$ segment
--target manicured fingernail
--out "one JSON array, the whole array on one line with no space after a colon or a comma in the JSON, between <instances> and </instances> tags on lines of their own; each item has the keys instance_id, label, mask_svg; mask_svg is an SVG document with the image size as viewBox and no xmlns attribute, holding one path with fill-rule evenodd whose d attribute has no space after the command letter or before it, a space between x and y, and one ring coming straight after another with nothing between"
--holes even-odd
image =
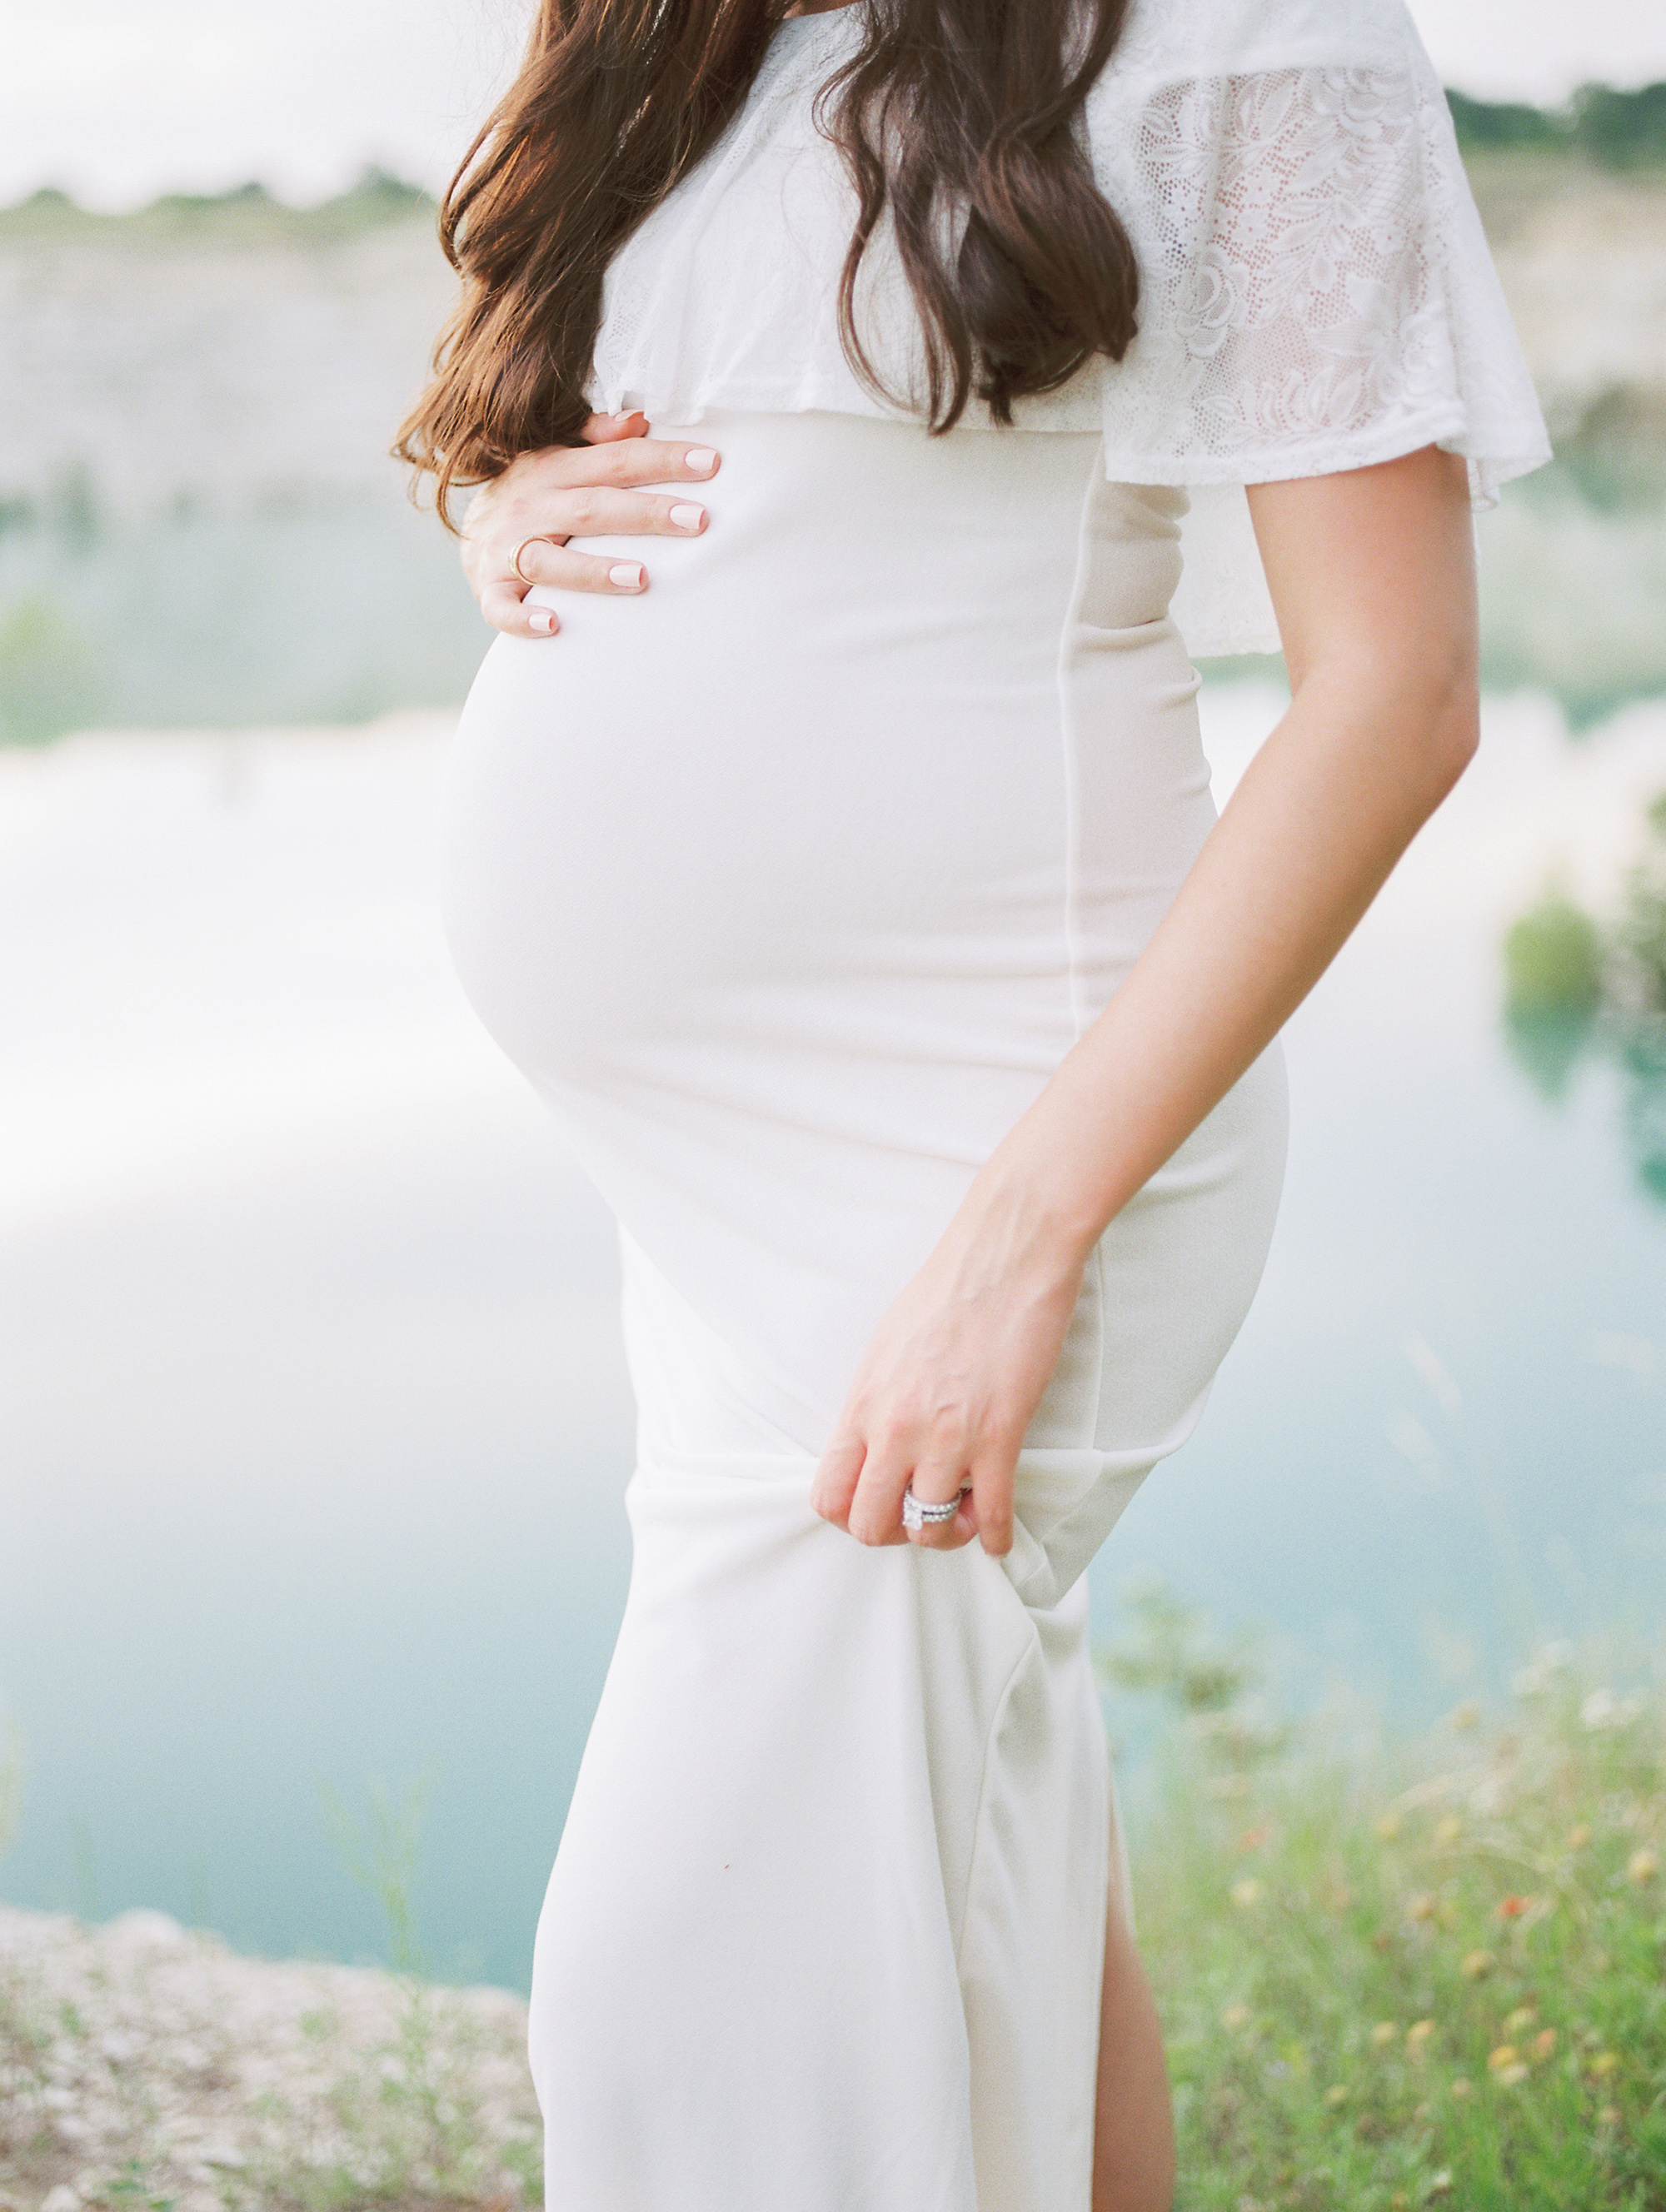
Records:
<instances>
[{"instance_id":1,"label":"manicured fingernail","mask_svg":"<svg viewBox=\"0 0 1666 2212\"><path fill-rule=\"evenodd\" d=\"M714 449L697 448L690 450L685 455L685 465L696 473L708 473L715 466L718 457Z\"/></svg>"},{"instance_id":2,"label":"manicured fingernail","mask_svg":"<svg viewBox=\"0 0 1666 2212\"><path fill-rule=\"evenodd\" d=\"M669 509L669 520L676 528L687 532L697 531L704 519L704 511L700 506L691 503L678 503Z\"/></svg>"},{"instance_id":3,"label":"manicured fingernail","mask_svg":"<svg viewBox=\"0 0 1666 2212\"><path fill-rule=\"evenodd\" d=\"M641 564L631 562L614 564L609 570L609 580L615 586L624 590L635 590L641 587L643 573Z\"/></svg>"},{"instance_id":4,"label":"manicured fingernail","mask_svg":"<svg viewBox=\"0 0 1666 2212\"><path fill-rule=\"evenodd\" d=\"M530 629L538 634L545 635L552 634L556 626L556 620L552 610L539 608L531 611L528 617Z\"/></svg>"}]
</instances>

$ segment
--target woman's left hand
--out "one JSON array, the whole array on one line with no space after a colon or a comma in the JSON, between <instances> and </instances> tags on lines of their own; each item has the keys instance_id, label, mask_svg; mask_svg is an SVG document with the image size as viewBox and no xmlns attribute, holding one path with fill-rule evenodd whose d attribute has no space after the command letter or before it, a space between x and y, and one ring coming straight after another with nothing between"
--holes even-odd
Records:
<instances>
[{"instance_id":1,"label":"woman's left hand","mask_svg":"<svg viewBox=\"0 0 1666 2212\"><path fill-rule=\"evenodd\" d=\"M886 1313L867 1348L814 1478L810 1499L816 1511L866 1545L909 1541L900 1520L905 1486L923 1504L946 1502L970 1485L952 1521L928 1524L912 1539L932 1548L955 1548L978 1536L992 1556L1011 1548L1015 1468L1025 1433L1056 1365L1081 1284L1086 1253L1050 1225L1025 1178L1013 1179L991 1161L928 1261Z\"/></svg>"}]
</instances>

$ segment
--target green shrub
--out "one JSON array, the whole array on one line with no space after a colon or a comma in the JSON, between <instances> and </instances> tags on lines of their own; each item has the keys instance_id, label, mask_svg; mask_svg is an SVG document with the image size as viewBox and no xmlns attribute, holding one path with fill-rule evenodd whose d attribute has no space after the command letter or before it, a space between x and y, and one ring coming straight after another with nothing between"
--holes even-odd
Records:
<instances>
[{"instance_id":1,"label":"green shrub","mask_svg":"<svg viewBox=\"0 0 1666 2212\"><path fill-rule=\"evenodd\" d=\"M1516 1059L1547 1097L1558 1097L1588 1048L1602 1049L1619 1062L1625 1085L1623 1118L1626 1144L1639 1182L1653 1198L1666 1202L1666 793L1645 809L1644 849L1626 878L1620 912L1604 927L1554 889L1511 928L1503 944L1505 1036Z\"/></svg>"},{"instance_id":2,"label":"green shrub","mask_svg":"<svg viewBox=\"0 0 1666 2212\"><path fill-rule=\"evenodd\" d=\"M97 707L100 693L95 662L85 640L48 599L38 595L24 599L0 611L0 743L40 744L85 724Z\"/></svg>"},{"instance_id":3,"label":"green shrub","mask_svg":"<svg viewBox=\"0 0 1666 2212\"><path fill-rule=\"evenodd\" d=\"M1602 992L1602 934L1596 922L1558 890L1551 890L1510 929L1504 945L1507 1006L1513 1013L1566 1012L1594 1008Z\"/></svg>"},{"instance_id":4,"label":"green shrub","mask_svg":"<svg viewBox=\"0 0 1666 2212\"><path fill-rule=\"evenodd\" d=\"M1659 1663L1638 1654L1623 1692L1565 1645L1549 1645L1517 1678L1514 1709L1490 1727L1474 1705L1461 1706L1426 1745L1377 1737L1368 1750L1342 1748L1322 1724L1234 1732L1230 1711L1182 1720L1156 1809L1133 1839L1141 1940L1167 2030L1181 2155L1177 2212L1394 2212L1441 2203L1477 2212L1666 2208L1666 1914L1660 1873L1666 1846L1666 1686Z\"/></svg>"}]
</instances>

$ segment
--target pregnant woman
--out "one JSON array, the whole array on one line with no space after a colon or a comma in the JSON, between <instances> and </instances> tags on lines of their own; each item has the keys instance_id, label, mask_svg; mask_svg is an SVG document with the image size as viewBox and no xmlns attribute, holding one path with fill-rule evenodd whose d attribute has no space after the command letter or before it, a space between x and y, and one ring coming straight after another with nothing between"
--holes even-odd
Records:
<instances>
[{"instance_id":1,"label":"pregnant woman","mask_svg":"<svg viewBox=\"0 0 1666 2212\"><path fill-rule=\"evenodd\" d=\"M1462 179L1441 92L1397 0L878 0L784 17L780 0L543 0L524 66L450 193L442 222L464 291L402 448L441 488L477 484L466 558L500 629L464 713L451 783L447 914L456 963L482 1018L542 1093L620 1223L628 1354L641 1412L630 1594L537 1931L530 2032L553 2212L1150 2212L1170 2200L1173 2158L1160 2041L1138 1958L1088 1646L1084 1570L1152 1466L1188 1437L1262 1273L1282 1173L1285 1103L1276 1038L1475 744L1471 505L1546 455L1542 427ZM1292 703L1216 822L1189 656L1283 642Z\"/></svg>"}]
</instances>

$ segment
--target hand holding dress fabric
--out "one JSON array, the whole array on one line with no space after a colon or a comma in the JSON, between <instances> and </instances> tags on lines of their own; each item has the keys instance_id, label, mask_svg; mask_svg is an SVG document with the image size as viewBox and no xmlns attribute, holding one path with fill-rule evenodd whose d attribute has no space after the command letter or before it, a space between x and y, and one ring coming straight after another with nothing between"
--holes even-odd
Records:
<instances>
[{"instance_id":1,"label":"hand holding dress fabric","mask_svg":"<svg viewBox=\"0 0 1666 2212\"><path fill-rule=\"evenodd\" d=\"M1056 1366L1081 1288L1085 1255L1049 1233L1043 1216L1012 1182L978 1179L926 1265L891 1306L867 1348L812 1485L812 1504L824 1517L868 1545L912 1540L928 1547L955 1550L977 1535L990 1556L1003 1556L1012 1547L1015 1470L1023 1438ZM905 1489L927 1506L960 1498L955 1517L905 1532L902 1517Z\"/></svg>"},{"instance_id":2,"label":"hand holding dress fabric","mask_svg":"<svg viewBox=\"0 0 1666 2212\"><path fill-rule=\"evenodd\" d=\"M640 488L708 480L721 459L710 447L650 440L647 417L635 410L589 418L581 446L526 452L473 495L461 537L463 568L486 621L506 635L547 637L561 628L553 609L525 602L534 586L625 596L645 591L648 579L644 564L575 551L569 539L603 534L698 536L707 525L704 507L671 492L648 492Z\"/></svg>"}]
</instances>

